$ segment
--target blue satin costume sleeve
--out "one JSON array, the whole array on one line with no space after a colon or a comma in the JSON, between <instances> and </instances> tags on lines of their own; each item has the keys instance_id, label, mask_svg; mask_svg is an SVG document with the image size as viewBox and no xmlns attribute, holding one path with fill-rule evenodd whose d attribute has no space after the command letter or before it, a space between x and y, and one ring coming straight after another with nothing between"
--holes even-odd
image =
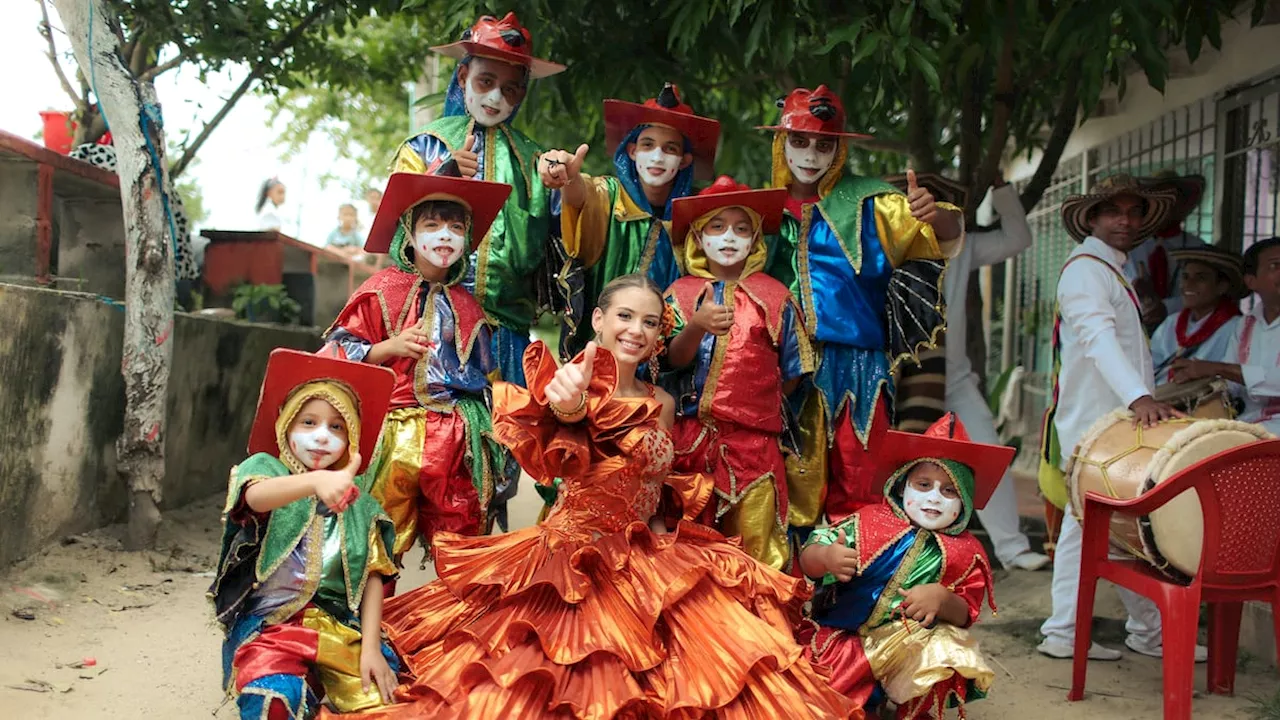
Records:
<instances>
[{"instance_id":1,"label":"blue satin costume sleeve","mask_svg":"<svg viewBox=\"0 0 1280 720\"><path fill-rule=\"evenodd\" d=\"M874 410L874 400L881 389L892 392L888 360L885 350L887 331L886 299L893 266L881 243L875 221L875 201L873 197L865 199L861 221L862 272L855 272L830 226L815 207L808 240L809 264L817 327L809 329L822 344L820 362L813 382L826 398L829 411L835 415L846 397L857 400L851 419L860 437L867 435Z\"/></svg>"},{"instance_id":2,"label":"blue satin costume sleeve","mask_svg":"<svg viewBox=\"0 0 1280 720\"><path fill-rule=\"evenodd\" d=\"M337 342L348 360L362 363L374 344L353 334L345 328L338 326L328 335L326 342Z\"/></svg>"},{"instance_id":3,"label":"blue satin costume sleeve","mask_svg":"<svg viewBox=\"0 0 1280 720\"><path fill-rule=\"evenodd\" d=\"M446 144L440 139L432 135L422 133L406 141L404 143L421 157L428 172L434 174L451 158L451 154ZM482 135L477 141L483 143ZM484 165L481 163L481 173Z\"/></svg>"},{"instance_id":4,"label":"blue satin costume sleeve","mask_svg":"<svg viewBox=\"0 0 1280 720\"><path fill-rule=\"evenodd\" d=\"M832 581L823 585L822 593L835 593L835 602L818 610L819 603L815 598L814 620L822 625L855 632L867 621L879 601L882 594L916 539L916 533L907 533L888 550L884 552L862 573L849 582Z\"/></svg>"},{"instance_id":5,"label":"blue satin costume sleeve","mask_svg":"<svg viewBox=\"0 0 1280 720\"><path fill-rule=\"evenodd\" d=\"M801 377L805 374L802 368L799 341L797 335L798 331L795 306L790 303L783 307L782 320L782 325L779 338L779 355L781 371L781 378L784 383Z\"/></svg>"}]
</instances>

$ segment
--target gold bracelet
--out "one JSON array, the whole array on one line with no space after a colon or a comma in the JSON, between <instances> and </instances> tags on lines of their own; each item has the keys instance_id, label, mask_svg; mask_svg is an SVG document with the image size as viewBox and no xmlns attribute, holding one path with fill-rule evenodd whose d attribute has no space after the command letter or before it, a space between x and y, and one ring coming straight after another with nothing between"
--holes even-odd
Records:
<instances>
[{"instance_id":1,"label":"gold bracelet","mask_svg":"<svg viewBox=\"0 0 1280 720\"><path fill-rule=\"evenodd\" d=\"M580 419L585 412L587 404L587 395L585 391L580 394L580 403L571 411L563 411L554 403L549 403L549 407L554 415L561 420L575 420Z\"/></svg>"}]
</instances>

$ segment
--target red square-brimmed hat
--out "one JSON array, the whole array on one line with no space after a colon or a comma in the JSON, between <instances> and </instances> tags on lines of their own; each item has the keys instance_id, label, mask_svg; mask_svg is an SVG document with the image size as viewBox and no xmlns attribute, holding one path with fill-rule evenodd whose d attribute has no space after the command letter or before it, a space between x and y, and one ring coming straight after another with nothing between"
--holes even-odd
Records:
<instances>
[{"instance_id":1,"label":"red square-brimmed hat","mask_svg":"<svg viewBox=\"0 0 1280 720\"><path fill-rule=\"evenodd\" d=\"M657 125L670 127L681 133L689 142L692 147L695 177L700 180L710 180L714 175L714 164L720 132L720 123L716 120L695 115L691 107L681 102L677 87L667 82L659 95L642 103L636 103L613 99L604 100L603 109L606 131L606 145L611 153L616 151L619 145L635 127L642 125Z\"/></svg>"},{"instance_id":2,"label":"red square-brimmed hat","mask_svg":"<svg viewBox=\"0 0 1280 720\"><path fill-rule=\"evenodd\" d=\"M547 77L566 70L564 65L533 57L532 39L528 30L522 26L514 12L510 12L500 20L493 16L483 16L472 27L465 31L460 41L440 46L431 47L432 51L460 60L468 56L488 58L528 68L530 78L535 79Z\"/></svg>"},{"instance_id":3,"label":"red square-brimmed hat","mask_svg":"<svg viewBox=\"0 0 1280 720\"><path fill-rule=\"evenodd\" d=\"M358 473L367 468L373 456L384 419L387 413L395 379L394 372L385 367L323 356L280 347L270 354L248 445L248 453L253 454L261 452L276 455L280 452L276 430L276 422L288 398L295 389L309 382L330 381L342 384L351 391L360 420L360 446L361 464Z\"/></svg>"},{"instance_id":4,"label":"red square-brimmed hat","mask_svg":"<svg viewBox=\"0 0 1280 720\"><path fill-rule=\"evenodd\" d=\"M778 101L782 112L779 124L771 126L760 126L756 129L764 130L799 132L850 138L868 138L868 135L845 131L846 114L842 104L837 95L823 84L812 90L804 88L796 88L785 98Z\"/></svg>"},{"instance_id":5,"label":"red square-brimmed hat","mask_svg":"<svg viewBox=\"0 0 1280 720\"><path fill-rule=\"evenodd\" d=\"M470 212L470 245L473 250L487 233L511 192L512 188L507 184L448 176L401 172L391 175L364 247L366 252L385 253L389 250L402 215L420 203L435 200L458 202Z\"/></svg>"},{"instance_id":6,"label":"red square-brimmed hat","mask_svg":"<svg viewBox=\"0 0 1280 720\"><path fill-rule=\"evenodd\" d=\"M705 214L716 209L734 206L750 208L761 217L762 233L766 235L776 233L780 226L788 191L784 188L752 189L746 185L738 183L730 176L720 176L712 184L695 195L675 199L672 204L671 239L674 246L684 244L691 224Z\"/></svg>"},{"instance_id":7,"label":"red square-brimmed hat","mask_svg":"<svg viewBox=\"0 0 1280 720\"><path fill-rule=\"evenodd\" d=\"M1010 447L973 442L954 413L948 413L922 433L912 433L893 430L884 433L879 440L876 484L882 484L909 462L925 459L950 460L969 467L974 476L973 509L981 509L986 505L1014 458L1016 450Z\"/></svg>"}]
</instances>

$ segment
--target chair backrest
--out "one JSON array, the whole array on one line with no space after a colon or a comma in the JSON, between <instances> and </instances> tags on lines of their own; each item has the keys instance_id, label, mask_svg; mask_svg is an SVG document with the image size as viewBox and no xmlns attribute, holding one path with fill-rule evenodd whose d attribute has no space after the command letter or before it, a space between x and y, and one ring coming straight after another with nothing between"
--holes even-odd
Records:
<instances>
[{"instance_id":1,"label":"chair backrest","mask_svg":"<svg viewBox=\"0 0 1280 720\"><path fill-rule=\"evenodd\" d=\"M1207 586L1243 587L1280 584L1280 438L1240 446L1211 457L1182 471L1194 475L1192 486L1197 491L1204 516L1204 536L1199 580Z\"/></svg>"}]
</instances>

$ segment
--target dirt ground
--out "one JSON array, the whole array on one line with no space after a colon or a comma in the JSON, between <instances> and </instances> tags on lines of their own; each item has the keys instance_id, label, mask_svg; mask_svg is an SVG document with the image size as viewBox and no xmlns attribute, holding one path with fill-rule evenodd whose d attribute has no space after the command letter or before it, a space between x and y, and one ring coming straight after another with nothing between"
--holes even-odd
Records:
<instances>
[{"instance_id":1,"label":"dirt ground","mask_svg":"<svg viewBox=\"0 0 1280 720\"><path fill-rule=\"evenodd\" d=\"M221 498L212 498L166 515L158 552L136 554L120 551L119 526L63 540L0 576L0 716L15 720L198 717L207 713L223 719L236 716L233 703L224 704L220 684L220 632L212 621L205 594L216 558ZM1087 700L1077 704L1064 700L1070 680L1070 662L1046 659L1035 652L1038 625L1048 612L1048 572L997 574L998 616L985 618L977 627L982 646L998 675L990 697L967 708L971 720L1007 720L1073 718L1160 718L1162 697L1160 661L1128 653L1117 663L1092 663ZM1274 696L1280 684L1274 670L1242 656L1235 697L1197 696L1194 707L1197 718L1280 718L1274 709L1264 715L1257 698ZM1120 648L1123 640L1120 605L1110 588L1100 589L1098 638ZM538 509L535 493L523 492L512 508L513 526L531 525ZM416 556L401 585L410 588L430 579L434 573L416 569ZM1196 687L1204 688L1204 668L1199 666Z\"/></svg>"}]
</instances>

